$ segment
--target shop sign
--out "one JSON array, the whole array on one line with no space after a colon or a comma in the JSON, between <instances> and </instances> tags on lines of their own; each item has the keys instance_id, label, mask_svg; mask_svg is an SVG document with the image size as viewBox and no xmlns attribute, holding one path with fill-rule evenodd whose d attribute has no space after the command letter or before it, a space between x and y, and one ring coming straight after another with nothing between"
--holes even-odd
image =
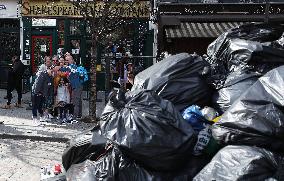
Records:
<instances>
[{"instance_id":1,"label":"shop sign","mask_svg":"<svg viewBox=\"0 0 284 181\"><path fill-rule=\"evenodd\" d=\"M47 19L33 18L32 21L32 26L56 26L56 19Z\"/></svg>"},{"instance_id":2,"label":"shop sign","mask_svg":"<svg viewBox=\"0 0 284 181\"><path fill-rule=\"evenodd\" d=\"M0 1L0 18L19 18L20 13L19 15L18 11L19 13L19 5L17 0L13 0L9 1Z\"/></svg>"},{"instance_id":3,"label":"shop sign","mask_svg":"<svg viewBox=\"0 0 284 181\"><path fill-rule=\"evenodd\" d=\"M83 17L85 12L80 10L74 5L66 0L53 1L53 2L49 1L23 0L22 7L22 16L43 17L56 17L60 16L69 17ZM110 15L116 16L124 18L150 18L150 1L138 1L136 2L115 2L110 5L109 8ZM90 2L86 3L87 7L87 12L90 16L94 15L96 17L100 17L104 7L106 3L99 1ZM94 11L96 13L90 13Z\"/></svg>"}]
</instances>

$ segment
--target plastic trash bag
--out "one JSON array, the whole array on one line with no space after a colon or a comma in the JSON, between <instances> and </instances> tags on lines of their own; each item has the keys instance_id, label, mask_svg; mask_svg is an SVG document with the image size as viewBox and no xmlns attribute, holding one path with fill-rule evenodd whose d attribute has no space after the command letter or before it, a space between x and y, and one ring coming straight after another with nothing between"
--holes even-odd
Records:
<instances>
[{"instance_id":1,"label":"plastic trash bag","mask_svg":"<svg viewBox=\"0 0 284 181\"><path fill-rule=\"evenodd\" d=\"M252 145L266 148L277 151L284 151L284 78L284 66L274 69L258 79L258 81L253 84L222 116L219 121L212 126L212 136L222 145L236 144L247 145Z\"/></svg>"},{"instance_id":2,"label":"plastic trash bag","mask_svg":"<svg viewBox=\"0 0 284 181\"><path fill-rule=\"evenodd\" d=\"M196 137L192 128L182 117L180 113L176 110L172 103L159 97L155 92L148 90L136 90L138 91L127 92L123 101L120 100L114 101L115 96L112 97L104 110L100 119L102 134L107 138L119 146L119 149L129 157L135 160L144 167L159 171L179 169L187 160L196 140ZM125 102L125 106L122 106L121 102ZM119 103L118 106L114 103Z\"/></svg>"},{"instance_id":3,"label":"plastic trash bag","mask_svg":"<svg viewBox=\"0 0 284 181\"><path fill-rule=\"evenodd\" d=\"M202 114L199 106L193 105L185 109L182 113L182 117L191 125L194 130L198 132L203 129L205 128L204 123L205 123L209 122L204 118Z\"/></svg>"},{"instance_id":4,"label":"plastic trash bag","mask_svg":"<svg viewBox=\"0 0 284 181\"><path fill-rule=\"evenodd\" d=\"M278 49L270 45L272 41L274 41L280 38L284 30L282 25L266 24L247 24L230 30L220 36L213 42L208 46L207 52L208 56L206 59L211 65L211 77L210 82L218 89L222 87L225 79L229 73L236 71L247 69L264 74L276 67L284 64L284 52L282 49Z\"/></svg>"},{"instance_id":5,"label":"plastic trash bag","mask_svg":"<svg viewBox=\"0 0 284 181\"><path fill-rule=\"evenodd\" d=\"M212 99L214 107L217 109L220 114L224 113L236 100L256 82L261 75L258 73L256 73L248 71L239 71L235 72L232 72L227 78L222 88L214 93Z\"/></svg>"},{"instance_id":6,"label":"plastic trash bag","mask_svg":"<svg viewBox=\"0 0 284 181\"><path fill-rule=\"evenodd\" d=\"M184 110L182 114L183 118L192 126L197 135L197 141L193 149L193 150L192 154L197 156L202 155L202 154L206 147L209 143L212 136L211 126L213 122L205 118L204 115L208 118L208 116L213 118L211 119L213 119L217 116L217 112L212 108L206 107L201 110L200 111L200 107L196 105L192 105Z\"/></svg>"},{"instance_id":7,"label":"plastic trash bag","mask_svg":"<svg viewBox=\"0 0 284 181\"><path fill-rule=\"evenodd\" d=\"M213 108L206 106L201 110L201 112L204 118L210 121L212 121L217 117L219 116L219 113Z\"/></svg>"},{"instance_id":8,"label":"plastic trash bag","mask_svg":"<svg viewBox=\"0 0 284 181\"><path fill-rule=\"evenodd\" d=\"M154 91L163 98L168 100L172 102L180 112L189 105L197 105L201 106L210 105L210 98L211 92L209 87L204 76L201 75L205 67L209 64L199 56L195 55L190 55L186 53L179 53L181 54L174 55L164 59L136 75L132 89L132 90L141 89L153 90Z\"/></svg>"},{"instance_id":9,"label":"plastic trash bag","mask_svg":"<svg viewBox=\"0 0 284 181\"><path fill-rule=\"evenodd\" d=\"M123 155L119 149L115 147L111 148L102 156L96 160L87 160L81 163L77 164L73 164L67 172L66 175L67 180L78 181L97 181L106 180L110 181L114 180L129 181L185 181L192 180L195 175L208 163L210 159L203 157L194 157L187 163L185 167L180 170L176 172L157 172L149 171L137 164L132 160Z\"/></svg>"},{"instance_id":10,"label":"plastic trash bag","mask_svg":"<svg viewBox=\"0 0 284 181\"><path fill-rule=\"evenodd\" d=\"M88 130L80 134L71 140L68 148L66 148L62 156L62 162L65 169L66 170L68 170L71 165L74 164L82 162L91 157L96 158L94 157L99 157L99 155L105 152L105 148L107 143L107 140L102 136L98 127L95 128L91 130Z\"/></svg>"},{"instance_id":11,"label":"plastic trash bag","mask_svg":"<svg viewBox=\"0 0 284 181\"><path fill-rule=\"evenodd\" d=\"M198 136L197 141L193 149L193 155L198 156L203 154L203 153L210 141L212 136L211 126L209 125L205 125L203 129L198 133Z\"/></svg>"},{"instance_id":12,"label":"plastic trash bag","mask_svg":"<svg viewBox=\"0 0 284 181\"><path fill-rule=\"evenodd\" d=\"M229 30L221 35L213 42L208 46L207 52L208 56L212 57L215 54L220 51L225 40L230 39L236 39L234 38L240 39L258 42L262 43L265 42L270 42L278 40L281 36L284 31L284 26L280 24L262 23L248 23L235 28Z\"/></svg>"},{"instance_id":13,"label":"plastic trash bag","mask_svg":"<svg viewBox=\"0 0 284 181\"><path fill-rule=\"evenodd\" d=\"M205 166L194 178L193 181L218 180L231 180L229 181L238 180L243 180L256 181L263 180L271 178L278 180L283 180L284 178L282 173L282 177L279 173L284 171L282 166L284 159L279 155L269 151L262 148L246 146L227 146L219 151L213 158L210 163Z\"/></svg>"},{"instance_id":14,"label":"plastic trash bag","mask_svg":"<svg viewBox=\"0 0 284 181\"><path fill-rule=\"evenodd\" d=\"M90 159L78 164L73 164L67 172L66 175L67 180L78 181L94 181L109 180L107 181L116 180L135 180L139 181L146 180L152 180L153 176L145 170L137 165L122 154L119 149L110 145L104 155L94 160ZM128 178L126 179L120 179L122 178Z\"/></svg>"}]
</instances>

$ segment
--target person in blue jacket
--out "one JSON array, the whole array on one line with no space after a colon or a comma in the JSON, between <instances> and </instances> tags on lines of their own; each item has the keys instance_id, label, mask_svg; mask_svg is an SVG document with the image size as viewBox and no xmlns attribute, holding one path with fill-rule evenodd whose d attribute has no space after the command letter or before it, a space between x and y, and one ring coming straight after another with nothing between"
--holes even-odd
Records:
<instances>
[{"instance_id":1,"label":"person in blue jacket","mask_svg":"<svg viewBox=\"0 0 284 181\"><path fill-rule=\"evenodd\" d=\"M64 58L68 61L70 69L69 81L71 86L72 91L71 94L71 102L72 102L74 106L73 117L74 120L83 118L82 117L82 96L83 88L84 78L80 76L79 72L77 70L77 66L72 56L70 55L68 55Z\"/></svg>"}]
</instances>

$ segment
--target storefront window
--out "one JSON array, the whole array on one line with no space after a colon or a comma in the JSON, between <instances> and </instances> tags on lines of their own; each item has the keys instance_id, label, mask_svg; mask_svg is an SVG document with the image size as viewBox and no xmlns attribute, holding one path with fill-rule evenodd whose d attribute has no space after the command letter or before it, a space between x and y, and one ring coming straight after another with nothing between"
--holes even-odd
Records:
<instances>
[{"instance_id":1,"label":"storefront window","mask_svg":"<svg viewBox=\"0 0 284 181\"><path fill-rule=\"evenodd\" d=\"M80 53L80 45L81 41L77 39L74 39L70 41L71 52L73 56L73 57L76 62L77 63L81 64Z\"/></svg>"},{"instance_id":2,"label":"storefront window","mask_svg":"<svg viewBox=\"0 0 284 181\"><path fill-rule=\"evenodd\" d=\"M91 27L89 21L87 21L86 24L86 33L87 35L91 35L92 31L91 33Z\"/></svg>"},{"instance_id":3,"label":"storefront window","mask_svg":"<svg viewBox=\"0 0 284 181\"><path fill-rule=\"evenodd\" d=\"M18 51L19 51L20 47L19 46L20 42L19 25L19 21L17 20L4 20L4 19L0 21L0 59L1 63L11 63L10 61L12 56Z\"/></svg>"},{"instance_id":4,"label":"storefront window","mask_svg":"<svg viewBox=\"0 0 284 181\"><path fill-rule=\"evenodd\" d=\"M58 42L60 46L64 46L64 31L65 27L64 26L64 20L60 20L59 23L58 36L59 36L58 41Z\"/></svg>"},{"instance_id":5,"label":"storefront window","mask_svg":"<svg viewBox=\"0 0 284 181\"><path fill-rule=\"evenodd\" d=\"M80 28L80 24L83 22L80 20L74 20L76 19L70 21L70 35L77 35L81 34Z\"/></svg>"}]
</instances>

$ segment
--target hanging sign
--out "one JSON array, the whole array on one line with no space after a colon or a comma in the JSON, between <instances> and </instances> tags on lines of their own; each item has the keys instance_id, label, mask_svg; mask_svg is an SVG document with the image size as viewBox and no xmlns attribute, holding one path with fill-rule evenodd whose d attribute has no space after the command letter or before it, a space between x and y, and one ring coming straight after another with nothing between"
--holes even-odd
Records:
<instances>
[{"instance_id":1,"label":"hanging sign","mask_svg":"<svg viewBox=\"0 0 284 181\"><path fill-rule=\"evenodd\" d=\"M7 1L0 1L0 18L18 18L20 17L19 8L20 7L17 0L11 0Z\"/></svg>"},{"instance_id":2,"label":"hanging sign","mask_svg":"<svg viewBox=\"0 0 284 181\"><path fill-rule=\"evenodd\" d=\"M100 1L88 2L80 6L85 6L87 10L83 11L73 4L77 2L71 2L66 0L50 1L27 0L23 0L22 5L22 16L43 17L55 17L59 16L70 17L83 17L86 13L90 16L100 17L105 7L105 3ZM138 1L136 2L113 2L109 7L109 16L127 18L150 18L150 1Z\"/></svg>"}]
</instances>

